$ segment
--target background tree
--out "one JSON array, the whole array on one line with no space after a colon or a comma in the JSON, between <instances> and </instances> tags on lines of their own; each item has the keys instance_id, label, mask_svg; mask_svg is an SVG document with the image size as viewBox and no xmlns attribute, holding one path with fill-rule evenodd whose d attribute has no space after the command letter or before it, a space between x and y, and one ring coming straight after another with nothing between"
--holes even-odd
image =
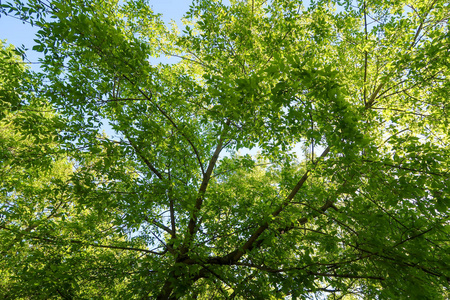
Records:
<instances>
[{"instance_id":1,"label":"background tree","mask_svg":"<svg viewBox=\"0 0 450 300\"><path fill-rule=\"evenodd\" d=\"M8 216L4 218L22 239L24 247L16 250L33 269L14 279L29 283L25 274L44 284L46 291L19 292L11 288L9 297L76 297L185 299L196 298L293 298L324 294L335 297L446 299L450 277L448 233L449 180L448 95L449 55L448 4L444 1L317 1L304 8L299 1L231 1L230 6L217 1L195 1L186 15L184 31L166 27L145 1L75 1L16 1L1 7L40 28L35 49L44 53L41 73L30 78L42 83L26 96L39 95L65 120L57 133L57 151L64 150L65 176L38 176L42 185L57 182L58 200L62 203L59 216L32 228L33 247L25 244L26 226ZM33 186L20 202L7 190L3 197L21 209L29 209L31 203L45 203L52 197ZM164 55L180 58L176 64L153 64L154 58ZM109 123L117 134L113 138L98 133L104 123ZM308 154L298 162L292 150L302 144ZM40 207L28 219L34 222L51 210ZM9 274L13 274L18 258L4 258ZM240 155L239 150L259 147L259 156ZM21 182L30 183L32 178L14 170ZM12 276L2 280L8 287L13 281ZM2 233L13 231L4 226Z\"/></svg>"}]
</instances>

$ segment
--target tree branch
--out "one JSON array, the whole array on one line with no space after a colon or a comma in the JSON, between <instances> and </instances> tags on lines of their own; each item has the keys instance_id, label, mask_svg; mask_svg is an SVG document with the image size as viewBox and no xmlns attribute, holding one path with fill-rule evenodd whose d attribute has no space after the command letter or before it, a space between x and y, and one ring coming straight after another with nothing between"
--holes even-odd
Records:
<instances>
[{"instance_id":1,"label":"tree branch","mask_svg":"<svg viewBox=\"0 0 450 300\"><path fill-rule=\"evenodd\" d=\"M172 236L174 235L173 231L169 228L161 223L157 221L156 220L156 219L151 220L146 216L143 218L149 223L154 225L170 234Z\"/></svg>"},{"instance_id":2,"label":"tree branch","mask_svg":"<svg viewBox=\"0 0 450 300\"><path fill-rule=\"evenodd\" d=\"M423 18L422 19L420 24L419 25L418 29L416 31L415 35L411 44L409 48L409 50L413 48L417 41L417 39L423 27L423 25L428 15L431 11L433 8L433 7L437 1L438 0L434 0L431 4L430 7Z\"/></svg>"},{"instance_id":3,"label":"tree branch","mask_svg":"<svg viewBox=\"0 0 450 300\"><path fill-rule=\"evenodd\" d=\"M368 53L366 49L364 52L364 96L364 105L367 105L367 88L366 84L367 80L367 76L368 58ZM366 3L364 0L364 24L365 38L366 43L368 39L367 28L367 18Z\"/></svg>"},{"instance_id":4,"label":"tree branch","mask_svg":"<svg viewBox=\"0 0 450 300\"><path fill-rule=\"evenodd\" d=\"M429 117L432 115L429 115L417 113L412 112L404 110L392 108L378 107L373 107L370 109L381 110L388 110L400 112L413 115L424 117Z\"/></svg>"},{"instance_id":5,"label":"tree branch","mask_svg":"<svg viewBox=\"0 0 450 300\"><path fill-rule=\"evenodd\" d=\"M375 163L387 166L398 169L421 173L430 175L441 176L447 176L447 173L428 172L426 171L416 169L405 167L400 166L382 162L379 162L371 160L361 160L364 162Z\"/></svg>"},{"instance_id":6,"label":"tree branch","mask_svg":"<svg viewBox=\"0 0 450 300\"><path fill-rule=\"evenodd\" d=\"M138 156L142 159L147 166L159 179L164 180L163 176L162 175L150 162L146 157L144 157L142 153L135 143L132 140L129 136L127 132L124 132L125 136L130 144L133 148Z\"/></svg>"},{"instance_id":7,"label":"tree branch","mask_svg":"<svg viewBox=\"0 0 450 300\"><path fill-rule=\"evenodd\" d=\"M162 252L158 252L146 249L139 248L133 247L127 247L121 246L107 245L88 243L82 242L84 241L69 239L71 240L58 240L54 238L48 238L36 236L33 235L28 232L22 233L2 225L0 225L0 229L6 230L29 237L30 239L37 240L45 242L52 244L59 244L64 243L79 244L83 246L86 246L98 248L102 248L115 249L129 251L135 251L159 255L164 255L167 251L166 249Z\"/></svg>"},{"instance_id":8,"label":"tree branch","mask_svg":"<svg viewBox=\"0 0 450 300\"><path fill-rule=\"evenodd\" d=\"M306 272L309 275L317 276L330 277L351 278L356 279L366 279L385 280L385 278L383 277L367 275L344 274L330 273L326 273L314 272L307 270L306 270L302 272ZM240 263L235 265L239 265L246 266L252 268L253 268L271 273L282 273L295 270L299 270L300 271L305 269L307 267L295 268L279 269L275 269L268 267L264 266L260 266L249 263Z\"/></svg>"},{"instance_id":9,"label":"tree branch","mask_svg":"<svg viewBox=\"0 0 450 300\"><path fill-rule=\"evenodd\" d=\"M195 236L198 218L198 215L202 205L204 199L204 195L206 191L213 171L219 156L220 152L221 152L224 139L225 138L221 137L213 155L209 163L206 173L204 173L203 178L198 194L192 214L188 224L188 232L185 238L184 244L184 248L187 249L188 247L189 241L193 240L194 236ZM229 122L227 122L228 127Z\"/></svg>"},{"instance_id":10,"label":"tree branch","mask_svg":"<svg viewBox=\"0 0 450 300\"><path fill-rule=\"evenodd\" d=\"M141 88L137 87L135 83L125 75L122 76L128 81L134 86L135 86L141 95L143 96L154 105L157 109L172 125L185 139L189 144L193 150L195 154L200 167L203 175L205 173L203 165L198 151L194 144L192 142L186 135L182 130L180 130L176 123L173 120L157 103L153 101L152 96L150 96L141 89Z\"/></svg>"},{"instance_id":11,"label":"tree branch","mask_svg":"<svg viewBox=\"0 0 450 300\"><path fill-rule=\"evenodd\" d=\"M368 279L381 280L385 280L385 278L383 277L367 275L357 275L349 274L323 273L315 273L310 271L306 272L310 275L328 277L337 277L344 278L363 279Z\"/></svg>"},{"instance_id":12,"label":"tree branch","mask_svg":"<svg viewBox=\"0 0 450 300\"><path fill-rule=\"evenodd\" d=\"M370 98L365 105L365 108L368 109L372 107L375 102L376 99L378 94L379 94L380 90L384 87L385 83L380 83L373 93L372 94Z\"/></svg>"}]
</instances>

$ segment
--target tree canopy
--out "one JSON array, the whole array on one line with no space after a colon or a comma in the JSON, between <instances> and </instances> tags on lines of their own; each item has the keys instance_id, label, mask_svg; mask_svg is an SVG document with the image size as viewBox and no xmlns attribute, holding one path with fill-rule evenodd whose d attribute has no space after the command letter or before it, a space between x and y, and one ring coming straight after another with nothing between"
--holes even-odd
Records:
<instances>
[{"instance_id":1,"label":"tree canopy","mask_svg":"<svg viewBox=\"0 0 450 300\"><path fill-rule=\"evenodd\" d=\"M8 299L314 299L448 299L450 281L449 172L450 8L447 0L321 0L304 3L294 0L232 0L228 3L211 0L195 0L185 15L184 28L165 24L147 0L14 0L1 4L1 11L38 27L35 50L43 54L38 72L28 70L14 49L1 44L0 61L0 298ZM102 131L110 125L109 135Z\"/></svg>"}]
</instances>

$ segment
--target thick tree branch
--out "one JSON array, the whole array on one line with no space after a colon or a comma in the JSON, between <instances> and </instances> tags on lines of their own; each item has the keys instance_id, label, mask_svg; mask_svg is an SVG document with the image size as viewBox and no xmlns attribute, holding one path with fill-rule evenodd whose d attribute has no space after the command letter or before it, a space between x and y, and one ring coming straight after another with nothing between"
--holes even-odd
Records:
<instances>
[{"instance_id":1,"label":"thick tree branch","mask_svg":"<svg viewBox=\"0 0 450 300\"><path fill-rule=\"evenodd\" d=\"M225 138L221 137L213 155L209 163L206 173L204 173L202 182L200 186L198 194L192 214L188 224L188 232L185 238L184 247L188 247L189 241L193 240L196 230L197 225L198 217L204 198L205 193L207 189L211 176L218 159L220 152L221 152L224 139Z\"/></svg>"},{"instance_id":2,"label":"thick tree branch","mask_svg":"<svg viewBox=\"0 0 450 300\"><path fill-rule=\"evenodd\" d=\"M365 107L367 109L371 108L375 103L375 99L376 100L379 93L382 88L384 87L385 83L380 83L373 93L372 94L369 100L366 102Z\"/></svg>"},{"instance_id":3,"label":"thick tree branch","mask_svg":"<svg viewBox=\"0 0 450 300\"><path fill-rule=\"evenodd\" d=\"M174 200L171 194L171 191L169 191L169 204L170 218L172 230L172 237L175 238L176 238L176 226L175 213L174 204Z\"/></svg>"},{"instance_id":4,"label":"thick tree branch","mask_svg":"<svg viewBox=\"0 0 450 300\"><path fill-rule=\"evenodd\" d=\"M167 196L169 200L169 210L170 214L171 230L171 234L172 238L176 238L176 223L175 216L174 201L172 193L172 184L170 184L169 188L167 191ZM171 182L171 178L170 165L168 167L168 176L169 182Z\"/></svg>"}]
</instances>

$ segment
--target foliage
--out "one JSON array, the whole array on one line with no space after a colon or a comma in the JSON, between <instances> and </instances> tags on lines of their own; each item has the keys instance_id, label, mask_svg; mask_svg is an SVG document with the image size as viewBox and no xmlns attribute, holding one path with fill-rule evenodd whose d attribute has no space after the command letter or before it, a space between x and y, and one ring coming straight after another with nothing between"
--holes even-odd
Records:
<instances>
[{"instance_id":1,"label":"foliage","mask_svg":"<svg viewBox=\"0 0 450 300\"><path fill-rule=\"evenodd\" d=\"M300 1L233 1L228 5L212 0L195 0L185 17L185 28L167 27L145 0L12 1L1 5L5 13L16 16L40 28L34 49L44 54L40 73L30 73L14 63L0 74L0 93L11 95L0 103L12 103L1 117L1 206L2 275L0 285L3 298L206 299L271 299L320 297L354 299L444 299L449 297L449 114L449 8L446 0L419 1L313 1L305 8ZM164 56L179 58L176 63L154 63ZM106 123L116 132L112 138L101 132ZM2 61L21 62L16 56L0 56ZM241 154L252 148L260 149L258 155ZM305 150L302 157L294 155L301 146Z\"/></svg>"}]
</instances>

